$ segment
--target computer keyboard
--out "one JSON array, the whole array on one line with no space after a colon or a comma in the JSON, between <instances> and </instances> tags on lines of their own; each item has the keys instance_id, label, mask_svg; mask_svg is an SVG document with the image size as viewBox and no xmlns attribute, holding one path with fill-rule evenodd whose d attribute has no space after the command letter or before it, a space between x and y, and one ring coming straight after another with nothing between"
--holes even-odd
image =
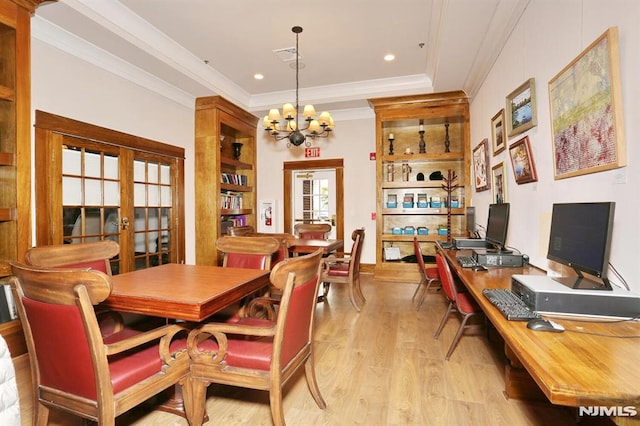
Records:
<instances>
[{"instance_id":1,"label":"computer keyboard","mask_svg":"<svg viewBox=\"0 0 640 426\"><path fill-rule=\"evenodd\" d=\"M471 268L475 266L479 266L480 264L471 256L457 256L457 260L461 267L466 268Z\"/></svg>"},{"instance_id":2,"label":"computer keyboard","mask_svg":"<svg viewBox=\"0 0 640 426\"><path fill-rule=\"evenodd\" d=\"M539 318L540 316L529 308L522 299L520 299L511 289L484 289L483 292L484 296L500 311L507 320L522 321L527 321L534 318Z\"/></svg>"}]
</instances>

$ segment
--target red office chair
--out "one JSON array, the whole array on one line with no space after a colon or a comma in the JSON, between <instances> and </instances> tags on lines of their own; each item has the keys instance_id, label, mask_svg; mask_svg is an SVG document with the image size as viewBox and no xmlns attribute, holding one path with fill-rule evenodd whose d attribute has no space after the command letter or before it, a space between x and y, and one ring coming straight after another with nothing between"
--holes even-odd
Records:
<instances>
[{"instance_id":1,"label":"red office chair","mask_svg":"<svg viewBox=\"0 0 640 426\"><path fill-rule=\"evenodd\" d=\"M432 284L432 283L440 281L440 276L437 267L426 267L424 259L420 245L416 237L414 237L414 250L417 262L421 277L421 280L418 284L411 301L414 301L421 287L425 284L425 288L418 302L416 310L419 311L424 299Z\"/></svg>"},{"instance_id":2,"label":"red office chair","mask_svg":"<svg viewBox=\"0 0 640 426\"><path fill-rule=\"evenodd\" d=\"M313 338L315 303L319 288L322 250L318 250L310 255L287 258L274 267L270 276L271 284L283 291L277 312L271 316L274 320L246 317L235 323L207 323L189 333L188 344L191 361L191 379L194 410L188 424L200 425L203 418L206 398L206 389L211 382L269 391L272 420L275 425L285 425L282 400L283 386L304 366L308 388L318 406L324 410L326 404L321 395L315 375L313 356ZM265 302L269 305L274 300L257 298L250 303Z\"/></svg>"},{"instance_id":3,"label":"red office chair","mask_svg":"<svg viewBox=\"0 0 640 426\"><path fill-rule=\"evenodd\" d=\"M190 366L185 337L179 338L178 333L187 334L187 329L180 325L167 325L143 332L127 329L104 338L101 334L94 309L95 305L106 299L112 291L110 277L99 271L79 269L50 269L33 267L13 262L11 285L26 339L31 370L34 402L33 424L47 425L50 408L57 408L104 425L113 425L117 416L176 384L184 384L188 377ZM190 387L185 386L185 406L191 408Z\"/></svg>"},{"instance_id":4,"label":"red office chair","mask_svg":"<svg viewBox=\"0 0 640 426\"><path fill-rule=\"evenodd\" d=\"M436 332L433 338L437 340L451 312L458 312L462 318L460 325L446 355L445 359L449 360L462 335L463 330L468 327L467 323L470 318L483 312L470 294L458 291L448 263L440 253L436 253L436 261L440 278L444 292L449 302L447 310L444 315Z\"/></svg>"}]
</instances>

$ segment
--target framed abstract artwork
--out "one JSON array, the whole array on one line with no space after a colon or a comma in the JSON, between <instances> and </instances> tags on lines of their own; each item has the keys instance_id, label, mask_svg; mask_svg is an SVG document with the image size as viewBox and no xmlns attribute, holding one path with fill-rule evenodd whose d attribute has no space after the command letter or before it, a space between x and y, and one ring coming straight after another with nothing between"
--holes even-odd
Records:
<instances>
[{"instance_id":1,"label":"framed abstract artwork","mask_svg":"<svg viewBox=\"0 0 640 426\"><path fill-rule=\"evenodd\" d=\"M507 197L506 168L504 162L501 162L492 167L493 195L493 204L499 204L508 202Z\"/></svg>"},{"instance_id":2,"label":"framed abstract artwork","mask_svg":"<svg viewBox=\"0 0 640 426\"><path fill-rule=\"evenodd\" d=\"M473 151L473 165L475 184L475 188L477 192L488 190L490 186L489 177L489 162L488 139L485 139L475 147Z\"/></svg>"},{"instance_id":3,"label":"framed abstract artwork","mask_svg":"<svg viewBox=\"0 0 640 426\"><path fill-rule=\"evenodd\" d=\"M506 97L506 109L505 113L507 125L507 130L508 136L514 136L532 128L537 125L537 109L535 91L535 79L531 77Z\"/></svg>"},{"instance_id":4,"label":"framed abstract artwork","mask_svg":"<svg viewBox=\"0 0 640 426\"><path fill-rule=\"evenodd\" d=\"M506 141L505 118L505 112L502 108L491 120L491 128L493 148L493 156L495 156L501 152L505 150Z\"/></svg>"},{"instance_id":5,"label":"framed abstract artwork","mask_svg":"<svg viewBox=\"0 0 640 426\"><path fill-rule=\"evenodd\" d=\"M512 168L516 183L520 184L538 181L533 157L528 136L525 137L510 145L509 150Z\"/></svg>"},{"instance_id":6,"label":"framed abstract artwork","mask_svg":"<svg viewBox=\"0 0 640 426\"><path fill-rule=\"evenodd\" d=\"M561 71L549 81L548 87L549 91L555 179L559 179L617 168L626 165L626 159L620 73L618 32L616 27L612 27L602 34Z\"/></svg>"}]
</instances>

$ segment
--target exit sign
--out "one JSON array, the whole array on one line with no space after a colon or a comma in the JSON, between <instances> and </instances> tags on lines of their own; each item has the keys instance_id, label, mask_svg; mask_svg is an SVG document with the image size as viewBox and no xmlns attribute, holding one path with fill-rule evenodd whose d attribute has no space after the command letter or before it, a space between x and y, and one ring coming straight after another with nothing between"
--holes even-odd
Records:
<instances>
[{"instance_id":1,"label":"exit sign","mask_svg":"<svg viewBox=\"0 0 640 426\"><path fill-rule=\"evenodd\" d=\"M318 147L312 147L310 148L305 148L305 158L315 158L320 157L320 148Z\"/></svg>"}]
</instances>

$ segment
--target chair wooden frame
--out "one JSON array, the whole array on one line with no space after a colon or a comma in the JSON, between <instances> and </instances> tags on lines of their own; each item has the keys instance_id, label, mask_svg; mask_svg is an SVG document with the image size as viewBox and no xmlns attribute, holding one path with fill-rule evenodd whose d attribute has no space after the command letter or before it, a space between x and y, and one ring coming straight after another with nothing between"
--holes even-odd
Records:
<instances>
[{"instance_id":1,"label":"chair wooden frame","mask_svg":"<svg viewBox=\"0 0 640 426\"><path fill-rule=\"evenodd\" d=\"M271 270L271 262L274 255L281 248L281 241L271 237L257 236L222 236L216 242L216 248L223 253L223 266L227 268L231 259L235 256L241 256L246 260L242 261L251 267L255 269Z\"/></svg>"},{"instance_id":2,"label":"chair wooden frame","mask_svg":"<svg viewBox=\"0 0 640 426\"><path fill-rule=\"evenodd\" d=\"M420 272L421 279L417 286L412 298L413 302L421 287L425 284L425 289L421 295L415 310L419 311L431 286L435 282L439 282L440 280L439 272L437 267L426 267L421 247L417 238L418 237L414 237L414 250L418 267Z\"/></svg>"},{"instance_id":3,"label":"chair wooden frame","mask_svg":"<svg viewBox=\"0 0 640 426\"><path fill-rule=\"evenodd\" d=\"M111 265L109 259L119 254L120 248L117 242L110 240L102 240L98 241L79 244L65 244L34 247L28 250L25 255L25 261L28 265L47 268L51 268L64 266L69 268L76 267L87 267L104 272L111 276Z\"/></svg>"},{"instance_id":4,"label":"chair wooden frame","mask_svg":"<svg viewBox=\"0 0 640 426\"><path fill-rule=\"evenodd\" d=\"M34 424L47 425L50 408L57 408L105 425L113 425L117 416L176 384L185 384L189 373L189 359L186 353L184 339L180 351L174 352L173 342L179 333L187 334L187 329L180 325L167 325L144 332L128 331L102 338L93 306L108 298L112 288L109 276L100 271L81 269L39 268L12 262L11 285L26 339L30 361L34 403ZM156 373L142 372L142 378L126 377L129 362L134 363L133 370L151 368ZM147 356L151 356L153 367L147 362L140 367L140 356L148 360ZM190 387L184 386L185 400L190 400ZM136 350L137 361L128 356L131 350ZM119 362L126 363L111 370L110 366ZM74 329L83 331L72 336L68 334ZM153 347L148 347L149 342L160 342ZM36 319L30 316L37 312ZM61 354L56 358L53 352Z\"/></svg>"},{"instance_id":5,"label":"chair wooden frame","mask_svg":"<svg viewBox=\"0 0 640 426\"><path fill-rule=\"evenodd\" d=\"M364 228L358 228L352 232L353 245L349 254L342 254L338 253L327 257L323 259L326 266L323 271L321 279L324 285L324 300L326 300L330 283L341 283L348 284L348 292L351 303L358 313L360 312L361 306L367 302L360 285L360 261L365 233ZM338 275L332 274L332 266L334 270L348 268L347 274L342 273Z\"/></svg>"},{"instance_id":6,"label":"chair wooden frame","mask_svg":"<svg viewBox=\"0 0 640 426\"><path fill-rule=\"evenodd\" d=\"M434 340L438 339L451 313L456 312L460 315L462 319L457 331L445 357L448 362L461 337L464 330L469 327L468 320L473 317L483 312L470 294L459 292L446 259L440 253L436 253L436 261L443 290L449 302L448 307L434 335Z\"/></svg>"},{"instance_id":7,"label":"chair wooden frame","mask_svg":"<svg viewBox=\"0 0 640 426\"><path fill-rule=\"evenodd\" d=\"M314 224L304 223L299 223L294 226L294 235L299 238L310 239L326 239L328 234L331 232L332 226L327 223Z\"/></svg>"},{"instance_id":8,"label":"chair wooden frame","mask_svg":"<svg viewBox=\"0 0 640 426\"><path fill-rule=\"evenodd\" d=\"M227 229L227 234L230 236L246 236L253 235L255 234L255 230L253 226L249 225L244 225L246 226L232 226Z\"/></svg>"},{"instance_id":9,"label":"chair wooden frame","mask_svg":"<svg viewBox=\"0 0 640 426\"><path fill-rule=\"evenodd\" d=\"M194 405L193 410L188 410L192 415L189 419L190 425L200 425L203 418L206 398L206 389L210 383L219 383L261 390L269 391L272 420L276 426L285 424L282 400L283 387L294 375L299 368L304 367L308 387L317 405L322 409L326 408L326 404L320 393L315 374L313 355L313 339L315 302L319 288L319 279L323 265L321 261L322 251L318 250L312 254L290 258L277 264L269 275L272 285L282 290L282 298L278 300L265 298L258 298L253 301L265 305L278 304L277 315L274 307L271 314L275 316L275 322L263 319L249 318L244 322L232 324L226 323L207 323L192 331L189 336L187 345L191 359L191 376L190 380ZM253 341L258 339L268 345L271 340L271 351L268 356L269 369L262 369L227 365L227 356L231 354L229 345L231 340ZM291 347L291 333L302 333L303 343L300 348ZM215 343L213 349L202 348L203 342Z\"/></svg>"}]
</instances>

